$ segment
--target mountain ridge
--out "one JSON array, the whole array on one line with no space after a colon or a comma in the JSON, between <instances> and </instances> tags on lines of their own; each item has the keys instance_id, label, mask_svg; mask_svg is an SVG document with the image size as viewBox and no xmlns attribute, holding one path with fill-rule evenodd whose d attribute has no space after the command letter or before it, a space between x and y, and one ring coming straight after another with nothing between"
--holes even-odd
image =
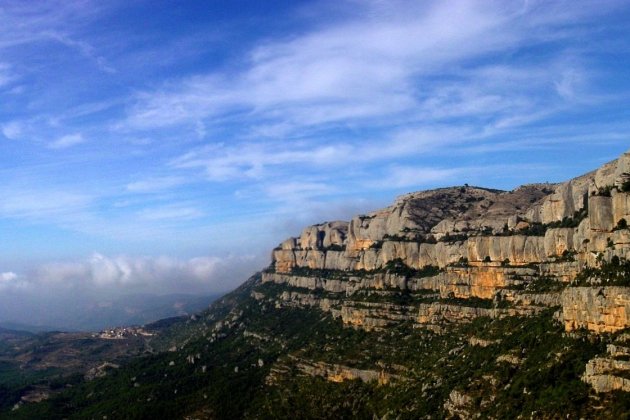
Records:
<instances>
[{"instance_id":1,"label":"mountain ridge","mask_svg":"<svg viewBox=\"0 0 630 420\"><path fill-rule=\"evenodd\" d=\"M507 192L466 186L410 193L397 198L391 206L343 221L327 222L307 227L297 237L288 238L272 251L271 265L197 315L159 321L148 326L143 353L121 361L102 360L108 370L38 404L24 403L9 414L16 418L156 418L293 418L297 413L303 418L561 418L622 418L630 415L630 181L630 152L584 175L556 184L530 184Z\"/></svg>"}]
</instances>

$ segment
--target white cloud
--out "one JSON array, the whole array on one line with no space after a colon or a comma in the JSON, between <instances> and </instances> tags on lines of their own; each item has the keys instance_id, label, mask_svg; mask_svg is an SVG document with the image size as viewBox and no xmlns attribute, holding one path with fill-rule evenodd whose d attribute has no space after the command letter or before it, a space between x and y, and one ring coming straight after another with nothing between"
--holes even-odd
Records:
<instances>
[{"instance_id":1,"label":"white cloud","mask_svg":"<svg viewBox=\"0 0 630 420\"><path fill-rule=\"evenodd\" d=\"M421 167L399 166L393 166L386 174L384 178L376 184L381 188L397 188L416 187L425 185L436 184L451 182L456 179L457 175L462 173L464 169L458 168L439 168Z\"/></svg>"},{"instance_id":2,"label":"white cloud","mask_svg":"<svg viewBox=\"0 0 630 420\"><path fill-rule=\"evenodd\" d=\"M3 198L0 202L0 216L22 218L34 220L38 220L64 216L71 218L84 211L93 202L93 197L85 194L59 190L40 188L30 188L15 186L6 186L0 189L0 193Z\"/></svg>"},{"instance_id":3,"label":"white cloud","mask_svg":"<svg viewBox=\"0 0 630 420\"><path fill-rule=\"evenodd\" d=\"M186 179L182 177L170 176L160 177L149 178L127 184L126 187L127 191L138 193L149 193L163 191L186 183Z\"/></svg>"},{"instance_id":4,"label":"white cloud","mask_svg":"<svg viewBox=\"0 0 630 420\"><path fill-rule=\"evenodd\" d=\"M288 182L279 182L276 184L265 185L265 190L268 197L276 199L298 201L304 198L310 198L329 194L336 190L336 188L329 184L320 182L301 182L292 181Z\"/></svg>"},{"instance_id":5,"label":"white cloud","mask_svg":"<svg viewBox=\"0 0 630 420\"><path fill-rule=\"evenodd\" d=\"M107 60L103 57L97 54L95 48L85 41L72 39L70 36L61 32L53 31L45 31L41 34L47 38L51 39L77 51L87 58L93 60L99 69L108 73L116 73L116 69L107 63Z\"/></svg>"},{"instance_id":6,"label":"white cloud","mask_svg":"<svg viewBox=\"0 0 630 420\"><path fill-rule=\"evenodd\" d=\"M194 207L177 204L145 209L137 213L138 217L143 220L155 221L168 220L185 220L196 219L204 216L204 212Z\"/></svg>"},{"instance_id":7,"label":"white cloud","mask_svg":"<svg viewBox=\"0 0 630 420\"><path fill-rule=\"evenodd\" d=\"M0 273L0 291L13 290L28 290L28 283L14 272L10 271Z\"/></svg>"},{"instance_id":8,"label":"white cloud","mask_svg":"<svg viewBox=\"0 0 630 420\"><path fill-rule=\"evenodd\" d=\"M16 76L12 73L11 68L11 66L6 63L0 63L0 88L4 87L8 85L13 82L16 78Z\"/></svg>"},{"instance_id":9,"label":"white cloud","mask_svg":"<svg viewBox=\"0 0 630 420\"><path fill-rule=\"evenodd\" d=\"M9 188L0 188L0 192L3 198L0 202L0 215L7 217L17 217L29 219L37 219L55 216L65 215L72 216L86 208L92 202L92 197L83 194L59 190Z\"/></svg>"},{"instance_id":10,"label":"white cloud","mask_svg":"<svg viewBox=\"0 0 630 420\"><path fill-rule=\"evenodd\" d=\"M56 294L63 294L78 290L88 291L93 290L110 291L123 290L127 293L141 291L155 293L197 292L201 291L214 293L228 290L243 281L262 265L260 260L250 256L239 256L217 257L213 256L184 259L163 256L153 257L116 256L112 257L99 253L95 253L83 261L46 263L28 274L28 282L33 285L45 285L47 289Z\"/></svg>"},{"instance_id":11,"label":"white cloud","mask_svg":"<svg viewBox=\"0 0 630 420\"><path fill-rule=\"evenodd\" d=\"M569 100L574 98L578 89L583 82L583 78L581 74L574 69L567 69L560 74L560 79L554 83L555 88L558 94L562 97Z\"/></svg>"},{"instance_id":12,"label":"white cloud","mask_svg":"<svg viewBox=\"0 0 630 420\"><path fill-rule=\"evenodd\" d=\"M52 149L64 149L86 142L81 133L74 133L76 134L65 135L54 141L47 146Z\"/></svg>"},{"instance_id":13,"label":"white cloud","mask_svg":"<svg viewBox=\"0 0 630 420\"><path fill-rule=\"evenodd\" d=\"M2 272L4 273L0 273L0 281L3 282L10 282L14 280L18 277L16 273L12 272Z\"/></svg>"},{"instance_id":14,"label":"white cloud","mask_svg":"<svg viewBox=\"0 0 630 420\"><path fill-rule=\"evenodd\" d=\"M297 176L304 177L310 175L321 180L337 176L341 164L347 177L352 174L353 168L360 168L367 163L375 163L402 158L425 155L443 147L469 141L475 134L471 129L436 125L419 128L412 127L388 133L386 137L366 138L359 141L338 142L324 145L308 141L294 143L289 148L283 141L251 142L228 144L218 144L196 148L172 160L169 165L174 169L201 169L206 179L214 182L247 180L276 185L281 189L283 184L288 185L295 181ZM274 189L269 188L268 192L273 193ZM296 181L302 185L304 181ZM272 178L277 180L272 183Z\"/></svg>"},{"instance_id":15,"label":"white cloud","mask_svg":"<svg viewBox=\"0 0 630 420\"><path fill-rule=\"evenodd\" d=\"M268 167L276 167L294 164L329 166L335 165L338 161L352 151L352 146L342 144L327 146L304 146L296 145L290 149L285 145L272 143L258 144L252 143L229 145L221 144L199 148L191 151L171 161L171 166L178 169L191 168L203 168L209 180L218 181L247 178L263 178Z\"/></svg>"},{"instance_id":16,"label":"white cloud","mask_svg":"<svg viewBox=\"0 0 630 420\"><path fill-rule=\"evenodd\" d=\"M363 2L354 17L287 40L267 42L252 49L246 68L232 74L209 73L174 81L155 91L138 94L121 128L148 129L184 124L211 123L210 117L245 112L253 132L274 136L339 122L368 121L372 124L401 119L422 120L459 116L528 113L554 89L550 78L563 72L551 59L542 58L524 68L517 61L485 69L473 61L490 53L513 50L521 46L543 43L567 36L562 30L551 31L589 15L583 8L598 12L592 5L583 5L582 11L562 11L560 7L543 3L525 4L479 1L428 2L418 3L399 1L384 12L381 2ZM440 82L436 82L435 75L441 75ZM604 10L614 6L606 3Z\"/></svg>"},{"instance_id":17,"label":"white cloud","mask_svg":"<svg viewBox=\"0 0 630 420\"><path fill-rule=\"evenodd\" d=\"M22 135L24 130L23 124L17 121L13 121L0 125L0 129L4 137L11 140L15 140L19 139Z\"/></svg>"}]
</instances>

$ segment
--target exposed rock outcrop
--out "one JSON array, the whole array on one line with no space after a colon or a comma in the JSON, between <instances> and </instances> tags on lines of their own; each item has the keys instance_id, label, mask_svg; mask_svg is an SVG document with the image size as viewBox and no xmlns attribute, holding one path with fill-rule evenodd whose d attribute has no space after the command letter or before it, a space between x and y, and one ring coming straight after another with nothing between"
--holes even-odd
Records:
<instances>
[{"instance_id":1,"label":"exposed rock outcrop","mask_svg":"<svg viewBox=\"0 0 630 420\"><path fill-rule=\"evenodd\" d=\"M581 328L585 328L597 332L614 332L630 326L630 287L569 287L562 294L563 317L565 325L565 329L569 331Z\"/></svg>"},{"instance_id":2,"label":"exposed rock outcrop","mask_svg":"<svg viewBox=\"0 0 630 420\"><path fill-rule=\"evenodd\" d=\"M536 184L524 186L508 192L467 186L446 188L409 194L399 197L391 207L355 217L350 222L334 221L308 227L297 237L287 239L273 251L272 265L262 280L294 288L282 305L305 304L327 308L349 325L364 328L381 328L405 320L436 327L445 322L464 322L478 316L497 316L499 307L523 314L534 313L545 307L561 306L566 330L585 328L598 333L616 331L630 326L630 288L570 287L560 294L561 285L569 285L585 267L597 267L616 258L623 260L630 258L630 191L630 152L626 154L594 171L560 184ZM392 290L414 295L413 300L403 305L386 306L387 296ZM459 305L451 299L482 299L483 305ZM357 303L356 295L379 296L382 301ZM301 289L299 300L294 293ZM428 294L434 298L419 298ZM406 269L397 270L392 264Z\"/></svg>"},{"instance_id":3,"label":"exposed rock outcrop","mask_svg":"<svg viewBox=\"0 0 630 420\"><path fill-rule=\"evenodd\" d=\"M607 357L597 357L591 360L587 363L585 372L581 380L591 385L596 392L609 392L618 390L630 392L630 361L624 360L618 360L615 358L621 356L627 358L630 353L630 348L614 345L607 345Z\"/></svg>"}]
</instances>

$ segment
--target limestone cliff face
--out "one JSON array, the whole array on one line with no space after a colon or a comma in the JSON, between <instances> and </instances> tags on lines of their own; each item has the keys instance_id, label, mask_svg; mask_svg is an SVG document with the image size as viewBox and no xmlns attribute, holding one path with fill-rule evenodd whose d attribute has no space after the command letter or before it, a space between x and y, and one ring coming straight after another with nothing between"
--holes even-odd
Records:
<instances>
[{"instance_id":1,"label":"limestone cliff face","mask_svg":"<svg viewBox=\"0 0 630 420\"><path fill-rule=\"evenodd\" d=\"M497 301L501 299L531 307L562 305L566 330L585 327L597 332L612 331L630 326L630 318L626 306L630 292L625 289L570 288L561 293L554 289L553 297L540 300L523 298L528 289L541 287L540 282L567 284L585 267L595 267L616 257L630 259L630 233L625 222L630 222L630 192L626 191L630 180L630 152L594 171L560 184L536 184L524 186L508 192L467 186L424 191L401 196L390 207L353 218L350 222L337 221L306 227L298 237L287 239L273 251L271 271L263 280L302 289L342 295L346 298L362 291L395 289L416 293L432 293L440 299L484 299ZM364 305L359 308L341 305L336 311L348 324L384 326L397 316L394 309L371 309ZM420 272L430 266L440 270L429 276L393 275L389 267L394 262ZM435 316L430 313L417 313L408 319L426 320ZM458 317L447 310L439 309L442 319ZM462 314L476 312L465 309Z\"/></svg>"},{"instance_id":2,"label":"limestone cliff face","mask_svg":"<svg viewBox=\"0 0 630 420\"><path fill-rule=\"evenodd\" d=\"M585 328L597 332L614 332L626 328L630 325L630 288L626 287L572 287L566 289L562 294L563 317L566 329L571 330Z\"/></svg>"},{"instance_id":3,"label":"limestone cliff face","mask_svg":"<svg viewBox=\"0 0 630 420\"><path fill-rule=\"evenodd\" d=\"M630 355L630 348L623 346L612 344L607 345L607 352L606 357L597 357L590 360L587 364L582 380L590 384L596 392L609 392L618 390L630 392L630 379L627 379L628 372L630 372L630 362L626 360L618 360L617 357L626 358Z\"/></svg>"},{"instance_id":4,"label":"limestone cliff face","mask_svg":"<svg viewBox=\"0 0 630 420\"><path fill-rule=\"evenodd\" d=\"M615 255L626 258L629 235L614 230L621 219L630 220L630 193L613 188L606 193L601 193L602 189L623 185L629 178L630 155L624 154L621 158L604 166L598 170L558 185L543 184L526 186L507 192L470 187L448 188L404 195L388 208L354 218L349 222L338 221L307 227L299 237L286 240L274 251L272 259L277 272L290 272L293 267L303 267L334 270L374 270L383 267L390 261L401 259L408 267L419 268L429 265L443 267L465 259L470 262L509 260L510 264L523 265L548 261L566 252L576 252L580 261L592 264L594 260L592 256L602 252L607 259ZM589 214L575 227L548 228L544 236L532 236L528 228L539 223L548 225L572 218L580 211ZM611 253L609 239L623 247Z\"/></svg>"}]
</instances>

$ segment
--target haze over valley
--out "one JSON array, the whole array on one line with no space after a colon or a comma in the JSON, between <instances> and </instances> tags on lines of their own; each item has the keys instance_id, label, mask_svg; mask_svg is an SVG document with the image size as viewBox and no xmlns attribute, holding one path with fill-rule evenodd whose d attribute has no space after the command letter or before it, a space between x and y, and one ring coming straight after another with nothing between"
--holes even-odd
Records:
<instances>
[{"instance_id":1,"label":"haze over valley","mask_svg":"<svg viewBox=\"0 0 630 420\"><path fill-rule=\"evenodd\" d=\"M630 6L624 1L365 0L231 1L227 2L0 0L0 355L0 419L145 418L624 418L630 415L630 97Z\"/></svg>"}]
</instances>

